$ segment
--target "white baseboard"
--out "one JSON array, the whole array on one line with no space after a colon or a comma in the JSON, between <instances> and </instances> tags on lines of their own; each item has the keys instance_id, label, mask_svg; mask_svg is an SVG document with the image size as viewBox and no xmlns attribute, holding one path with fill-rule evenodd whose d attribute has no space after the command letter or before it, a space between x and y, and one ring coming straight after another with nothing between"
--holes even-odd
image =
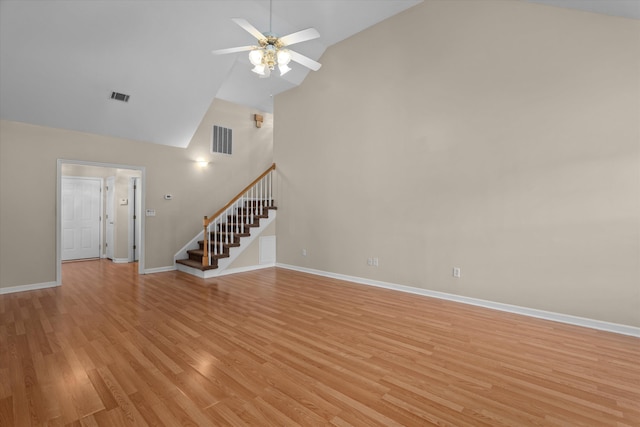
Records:
<instances>
[{"instance_id":1,"label":"white baseboard","mask_svg":"<svg viewBox=\"0 0 640 427\"><path fill-rule=\"evenodd\" d=\"M117 264L124 263L129 263L129 259L127 258L112 258L111 260L112 262Z\"/></svg>"},{"instance_id":2,"label":"white baseboard","mask_svg":"<svg viewBox=\"0 0 640 427\"><path fill-rule=\"evenodd\" d=\"M60 286L62 284L58 282L46 282L44 283L34 284L15 286L14 287L0 288L0 295L5 294L28 291L44 289L54 287Z\"/></svg>"},{"instance_id":3,"label":"white baseboard","mask_svg":"<svg viewBox=\"0 0 640 427\"><path fill-rule=\"evenodd\" d=\"M267 268L274 267L276 263L267 263L256 265L222 270L218 269L214 269L208 270L203 271L186 266L182 264L177 264L177 270L190 274L203 279L206 279L228 275L241 273Z\"/></svg>"},{"instance_id":4,"label":"white baseboard","mask_svg":"<svg viewBox=\"0 0 640 427\"><path fill-rule=\"evenodd\" d=\"M150 274L164 272L173 271L177 270L176 266L164 266L166 267L162 267L147 269L144 270L144 274Z\"/></svg>"},{"instance_id":5,"label":"white baseboard","mask_svg":"<svg viewBox=\"0 0 640 427\"><path fill-rule=\"evenodd\" d=\"M569 315L490 301L441 292L429 290L391 283L358 277L284 264L277 263L276 267L288 269L321 276L389 289L430 297L458 302L527 316L600 330L631 336L640 337L640 327L636 327Z\"/></svg>"}]
</instances>

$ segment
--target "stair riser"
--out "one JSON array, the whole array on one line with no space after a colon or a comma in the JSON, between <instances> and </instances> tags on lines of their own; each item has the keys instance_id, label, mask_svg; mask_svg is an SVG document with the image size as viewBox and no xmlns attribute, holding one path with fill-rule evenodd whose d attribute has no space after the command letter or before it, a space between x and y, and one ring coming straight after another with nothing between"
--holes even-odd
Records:
<instances>
[{"instance_id":1,"label":"stair riser","mask_svg":"<svg viewBox=\"0 0 640 427\"><path fill-rule=\"evenodd\" d=\"M199 263L202 263L202 256L200 256L193 254L189 254L189 259L195 261ZM217 268L218 266L218 264L217 259L212 259L211 262L211 267L213 267Z\"/></svg>"},{"instance_id":2,"label":"stair riser","mask_svg":"<svg viewBox=\"0 0 640 427\"><path fill-rule=\"evenodd\" d=\"M229 247L235 247L236 245L239 246L239 244L236 244L232 246L222 245L216 245L218 246L218 250L216 252L215 247L217 247L213 244L209 244L209 251L213 254L228 254L229 252ZM200 251L204 250L204 245L199 245L200 247Z\"/></svg>"},{"instance_id":3,"label":"stair riser","mask_svg":"<svg viewBox=\"0 0 640 427\"><path fill-rule=\"evenodd\" d=\"M227 243L227 239L225 235L219 235L216 233L211 233L210 240L208 241L213 242L220 242ZM240 243L240 236L239 236L235 234L234 235L230 237L228 242L231 243ZM199 241L198 244L203 243L203 241Z\"/></svg>"},{"instance_id":4,"label":"stair riser","mask_svg":"<svg viewBox=\"0 0 640 427\"><path fill-rule=\"evenodd\" d=\"M252 226L258 226L259 224L259 220L260 218L254 215L253 220L253 222L249 222L251 221L251 216L241 215L229 215L227 218L227 223L238 224L242 224L242 225L251 227Z\"/></svg>"},{"instance_id":5,"label":"stair riser","mask_svg":"<svg viewBox=\"0 0 640 427\"><path fill-rule=\"evenodd\" d=\"M250 233L250 227L244 224L234 223L230 223L228 224L224 223L218 225L218 231L225 232L231 232L239 234L246 234Z\"/></svg>"},{"instance_id":6,"label":"stair riser","mask_svg":"<svg viewBox=\"0 0 640 427\"><path fill-rule=\"evenodd\" d=\"M255 217L256 216L267 218L268 216L268 209L264 209L242 208L238 208L238 215L243 216L250 216L252 213Z\"/></svg>"},{"instance_id":7,"label":"stair riser","mask_svg":"<svg viewBox=\"0 0 640 427\"><path fill-rule=\"evenodd\" d=\"M190 259L196 260L196 259L201 261L201 260L203 256L204 252L201 248L200 250L191 250L187 251L187 253ZM212 252L208 252L212 255L212 259L224 258L228 258L229 256L228 249L218 253Z\"/></svg>"},{"instance_id":8,"label":"stair riser","mask_svg":"<svg viewBox=\"0 0 640 427\"><path fill-rule=\"evenodd\" d=\"M178 260L177 263L179 264L186 265L191 268L198 269L203 271L218 268L218 266L217 261L212 262L212 265L208 267L203 267L202 265L202 261L200 260L196 261L189 259L185 259L187 260Z\"/></svg>"}]
</instances>

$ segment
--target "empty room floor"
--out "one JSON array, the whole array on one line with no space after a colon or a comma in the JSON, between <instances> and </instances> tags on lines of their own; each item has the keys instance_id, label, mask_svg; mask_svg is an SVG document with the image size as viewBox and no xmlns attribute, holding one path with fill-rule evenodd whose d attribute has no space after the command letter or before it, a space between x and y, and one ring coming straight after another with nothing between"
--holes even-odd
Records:
<instances>
[{"instance_id":1,"label":"empty room floor","mask_svg":"<svg viewBox=\"0 0 640 427\"><path fill-rule=\"evenodd\" d=\"M114 264L105 260L64 264L62 287L0 295L0 426L56 425L91 426L149 425L250 426L420 426L429 425L476 426L640 426L640 338L631 337L316 276L279 268L272 268L204 280L177 271L139 276L135 264Z\"/></svg>"}]
</instances>

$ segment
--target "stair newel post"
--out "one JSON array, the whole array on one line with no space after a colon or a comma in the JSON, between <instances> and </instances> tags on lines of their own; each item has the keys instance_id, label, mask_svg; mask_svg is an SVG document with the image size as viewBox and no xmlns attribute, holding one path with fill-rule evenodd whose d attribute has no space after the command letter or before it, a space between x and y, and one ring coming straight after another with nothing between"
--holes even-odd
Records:
<instances>
[{"instance_id":1,"label":"stair newel post","mask_svg":"<svg viewBox=\"0 0 640 427\"><path fill-rule=\"evenodd\" d=\"M202 265L205 267L209 266L209 256L208 252L209 244L208 217L204 215L203 225L204 223L204 241L203 250Z\"/></svg>"}]
</instances>

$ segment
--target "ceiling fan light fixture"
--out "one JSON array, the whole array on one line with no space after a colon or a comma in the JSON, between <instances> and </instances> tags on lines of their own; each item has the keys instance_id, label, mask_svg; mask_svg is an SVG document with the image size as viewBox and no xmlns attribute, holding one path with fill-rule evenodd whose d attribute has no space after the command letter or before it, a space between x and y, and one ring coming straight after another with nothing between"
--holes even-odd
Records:
<instances>
[{"instance_id":1,"label":"ceiling fan light fixture","mask_svg":"<svg viewBox=\"0 0 640 427\"><path fill-rule=\"evenodd\" d=\"M251 71L261 76L264 76L265 74L265 65L261 64L257 64Z\"/></svg>"},{"instance_id":2,"label":"ceiling fan light fixture","mask_svg":"<svg viewBox=\"0 0 640 427\"><path fill-rule=\"evenodd\" d=\"M262 33L247 21L241 18L232 18L234 22L258 40L258 45L213 50L213 54L217 55L248 51L249 60L253 67L252 71L262 78L268 78L277 65L281 76L292 70L288 64L292 61L302 65L312 70L316 71L320 68L321 64L293 50L286 49L288 46L317 38L321 36L315 28L309 28L280 37L271 32L272 8L272 0L270 0L270 19L269 32Z\"/></svg>"},{"instance_id":3,"label":"ceiling fan light fixture","mask_svg":"<svg viewBox=\"0 0 640 427\"><path fill-rule=\"evenodd\" d=\"M280 76L282 76L284 75L292 69L286 64L278 64L278 65L280 72Z\"/></svg>"},{"instance_id":4,"label":"ceiling fan light fixture","mask_svg":"<svg viewBox=\"0 0 640 427\"><path fill-rule=\"evenodd\" d=\"M277 64L287 66L288 64L291 60L291 55L289 51L285 49L279 49L277 53Z\"/></svg>"},{"instance_id":5,"label":"ceiling fan light fixture","mask_svg":"<svg viewBox=\"0 0 640 427\"><path fill-rule=\"evenodd\" d=\"M264 67L264 72L258 76L260 77L258 78L269 78L271 73L271 69L267 66Z\"/></svg>"},{"instance_id":6,"label":"ceiling fan light fixture","mask_svg":"<svg viewBox=\"0 0 640 427\"><path fill-rule=\"evenodd\" d=\"M258 66L262 64L263 57L264 57L263 53L261 49L256 49L251 51L250 50L249 57L250 61L254 66Z\"/></svg>"}]
</instances>

